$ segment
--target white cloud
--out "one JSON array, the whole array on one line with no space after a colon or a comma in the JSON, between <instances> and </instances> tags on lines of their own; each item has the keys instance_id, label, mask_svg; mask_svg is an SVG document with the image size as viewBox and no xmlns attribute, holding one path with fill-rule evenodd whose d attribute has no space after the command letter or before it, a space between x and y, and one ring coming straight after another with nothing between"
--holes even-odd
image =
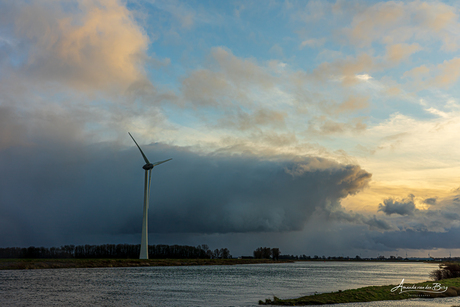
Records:
<instances>
[{"instance_id":1,"label":"white cloud","mask_svg":"<svg viewBox=\"0 0 460 307\"><path fill-rule=\"evenodd\" d=\"M363 74L361 75L356 75L356 79L357 77L358 79L363 81L367 81L373 78L369 75L367 74Z\"/></svg>"},{"instance_id":2,"label":"white cloud","mask_svg":"<svg viewBox=\"0 0 460 307\"><path fill-rule=\"evenodd\" d=\"M396 46L409 40L415 38L422 40L441 40L443 50L454 51L459 48L459 40L457 35L450 30L453 28L458 29L460 26L456 8L440 2L424 2L420 1L404 2L392 2L379 2L373 5L367 7L363 10L355 12L351 28L345 31L351 40L351 42L360 46L370 46L373 42L377 41L390 46ZM420 46L413 46L409 53L416 51ZM393 58L397 60L399 56Z\"/></svg>"},{"instance_id":3,"label":"white cloud","mask_svg":"<svg viewBox=\"0 0 460 307\"><path fill-rule=\"evenodd\" d=\"M446 118L450 117L448 113L438 110L432 107L424 110L426 110L426 111L430 113L441 117Z\"/></svg>"},{"instance_id":4,"label":"white cloud","mask_svg":"<svg viewBox=\"0 0 460 307\"><path fill-rule=\"evenodd\" d=\"M69 9L64 3L53 1L43 1L39 3L20 2L16 4L16 10L12 10L15 14L14 32L23 49L21 52L26 56L22 62L15 65L15 71L23 78L33 79L33 83L46 81L63 83L72 88L80 90L91 91L105 89L125 89L132 83L144 77L142 64L146 58L146 51L149 40L134 20L129 10L117 1L98 0L92 2L84 1Z\"/></svg>"}]
</instances>

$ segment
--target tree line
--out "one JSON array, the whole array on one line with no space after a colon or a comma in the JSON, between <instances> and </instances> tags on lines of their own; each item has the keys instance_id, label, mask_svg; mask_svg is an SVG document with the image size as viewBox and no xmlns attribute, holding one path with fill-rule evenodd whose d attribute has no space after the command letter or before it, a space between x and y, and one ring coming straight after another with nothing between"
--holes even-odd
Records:
<instances>
[{"instance_id":1,"label":"tree line","mask_svg":"<svg viewBox=\"0 0 460 307\"><path fill-rule=\"evenodd\" d=\"M280 256L280 250L279 248L259 247L253 252L254 258L259 259L268 259L279 260Z\"/></svg>"},{"instance_id":2,"label":"tree line","mask_svg":"<svg viewBox=\"0 0 460 307\"><path fill-rule=\"evenodd\" d=\"M105 244L103 245L66 245L59 247L53 247L49 248L43 247L34 247L22 248L16 247L0 248L0 258L93 258L118 258L135 259L139 258L140 248L140 244L136 245L126 244ZM149 254L149 258L154 259L224 259L232 258L229 250L225 248L210 250L208 246L204 244L196 247L191 246L173 245L149 245L148 250Z\"/></svg>"}]
</instances>

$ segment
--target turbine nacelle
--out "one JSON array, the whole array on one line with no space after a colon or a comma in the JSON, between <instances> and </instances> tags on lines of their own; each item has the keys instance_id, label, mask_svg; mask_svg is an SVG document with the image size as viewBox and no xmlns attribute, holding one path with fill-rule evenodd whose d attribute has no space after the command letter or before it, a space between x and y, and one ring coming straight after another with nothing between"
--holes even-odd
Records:
<instances>
[{"instance_id":1,"label":"turbine nacelle","mask_svg":"<svg viewBox=\"0 0 460 307\"><path fill-rule=\"evenodd\" d=\"M154 165L151 163L147 163L149 164L145 164L142 168L145 170L149 170L153 169Z\"/></svg>"},{"instance_id":2,"label":"turbine nacelle","mask_svg":"<svg viewBox=\"0 0 460 307\"><path fill-rule=\"evenodd\" d=\"M145 170L150 170L154 168L156 166L169 161L173 159L171 158L163 161L160 161L153 163L148 162L148 160L145 162L147 162L142 168Z\"/></svg>"}]
</instances>

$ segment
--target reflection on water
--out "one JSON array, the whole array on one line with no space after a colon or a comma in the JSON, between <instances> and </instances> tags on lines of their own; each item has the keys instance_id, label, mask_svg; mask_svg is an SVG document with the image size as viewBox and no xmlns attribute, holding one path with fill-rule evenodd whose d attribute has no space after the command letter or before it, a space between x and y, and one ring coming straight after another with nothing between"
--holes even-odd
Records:
<instances>
[{"instance_id":1,"label":"reflection on water","mask_svg":"<svg viewBox=\"0 0 460 307\"><path fill-rule=\"evenodd\" d=\"M428 280L428 273L437 268L437 264L412 263L318 262L295 262L297 263L220 266L191 266L169 267L74 269L34 270L0 271L0 306L48 306L52 305L83 306L93 305L104 306L257 306L258 300L276 296L282 298L292 298L319 292L328 292L371 285L399 284L404 277L406 284ZM371 307L380 306L450 306L460 301L456 298L430 300L414 299L409 301L342 304L340 306L356 307L361 306Z\"/></svg>"}]
</instances>

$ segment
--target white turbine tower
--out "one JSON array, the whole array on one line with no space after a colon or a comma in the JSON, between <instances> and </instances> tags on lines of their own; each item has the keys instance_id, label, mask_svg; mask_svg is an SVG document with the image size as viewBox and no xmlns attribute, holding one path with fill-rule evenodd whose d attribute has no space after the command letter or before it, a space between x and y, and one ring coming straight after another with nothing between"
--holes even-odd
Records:
<instances>
[{"instance_id":1,"label":"white turbine tower","mask_svg":"<svg viewBox=\"0 0 460 307\"><path fill-rule=\"evenodd\" d=\"M142 230L141 247L139 259L148 259L148 213L149 203L150 189L151 175L151 171L154 167L158 165L166 162L172 160L172 158L160 162L150 163L140 147L135 140L132 135L128 132L128 133L135 143L139 149L146 164L142 167L145 171L144 196L143 217Z\"/></svg>"}]
</instances>

